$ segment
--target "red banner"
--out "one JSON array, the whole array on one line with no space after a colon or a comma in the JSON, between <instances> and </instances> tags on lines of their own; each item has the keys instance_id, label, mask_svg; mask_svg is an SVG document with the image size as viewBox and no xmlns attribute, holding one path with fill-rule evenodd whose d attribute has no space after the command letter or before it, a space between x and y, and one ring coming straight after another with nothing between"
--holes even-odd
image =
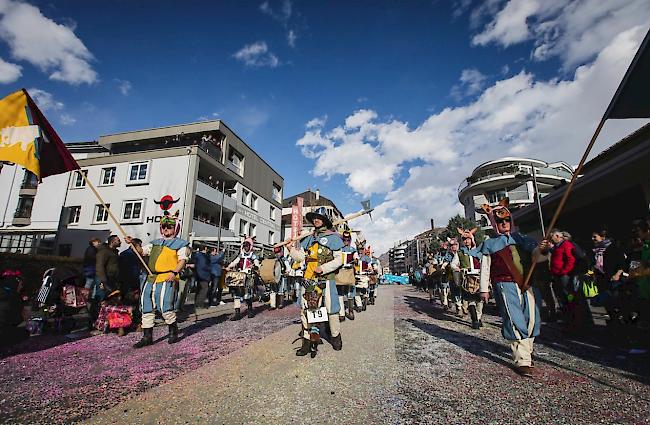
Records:
<instances>
[{"instance_id":1,"label":"red banner","mask_svg":"<svg viewBox=\"0 0 650 425\"><path fill-rule=\"evenodd\" d=\"M294 239L298 237L302 231L302 225L303 219L302 215L303 203L304 201L302 197L296 197L296 204L292 205L291 226L291 239Z\"/></svg>"}]
</instances>

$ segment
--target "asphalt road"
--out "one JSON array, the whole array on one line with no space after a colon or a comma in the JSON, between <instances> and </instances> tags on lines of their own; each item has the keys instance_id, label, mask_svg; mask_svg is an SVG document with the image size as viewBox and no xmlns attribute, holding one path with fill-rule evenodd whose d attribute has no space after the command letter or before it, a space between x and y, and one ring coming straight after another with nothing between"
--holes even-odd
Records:
<instances>
[{"instance_id":1,"label":"asphalt road","mask_svg":"<svg viewBox=\"0 0 650 425\"><path fill-rule=\"evenodd\" d=\"M229 306L191 318L182 324L183 341L171 346L164 341L165 329L156 329L157 345L136 351L128 347L139 335L121 338L111 335L61 342L53 346L21 346L0 360L0 387L9 388L0 399L0 417L7 423L66 423L82 420L98 424L152 423L271 423L422 424L513 423L540 424L650 423L650 357L646 354L636 355L615 347L602 333L580 338L565 335L558 326L544 326L535 348L535 378L521 378L511 370L509 347L500 335L499 320L492 305L484 318L485 328L472 330L467 319L460 319L427 301L425 294L410 287L382 286L375 306L342 324L343 350L335 353L329 344L322 345L316 358L296 357L298 324L293 323L298 311L295 306L270 312L259 306L257 317L236 322L225 321Z\"/></svg>"}]
</instances>

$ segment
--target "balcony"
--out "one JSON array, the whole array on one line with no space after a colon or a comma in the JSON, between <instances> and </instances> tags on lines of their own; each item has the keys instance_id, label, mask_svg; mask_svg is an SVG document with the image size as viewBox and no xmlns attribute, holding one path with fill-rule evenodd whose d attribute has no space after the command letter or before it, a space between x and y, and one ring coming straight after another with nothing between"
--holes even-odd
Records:
<instances>
[{"instance_id":1,"label":"balcony","mask_svg":"<svg viewBox=\"0 0 650 425\"><path fill-rule=\"evenodd\" d=\"M219 228L216 223L206 222L195 219L192 222L192 231L195 237L218 237L219 232ZM234 233L229 229L222 227L221 232L221 237L235 237Z\"/></svg>"},{"instance_id":2,"label":"balcony","mask_svg":"<svg viewBox=\"0 0 650 425\"><path fill-rule=\"evenodd\" d=\"M196 195L200 197L217 205L217 209L221 203L223 195L223 207L225 211L237 212L236 211L237 204L236 200L231 197L226 195L224 196L221 191L211 186L206 182L199 180L197 183Z\"/></svg>"},{"instance_id":3,"label":"balcony","mask_svg":"<svg viewBox=\"0 0 650 425\"><path fill-rule=\"evenodd\" d=\"M229 161L228 160L226 167L238 175L243 177L243 165L234 163L235 162Z\"/></svg>"}]
</instances>

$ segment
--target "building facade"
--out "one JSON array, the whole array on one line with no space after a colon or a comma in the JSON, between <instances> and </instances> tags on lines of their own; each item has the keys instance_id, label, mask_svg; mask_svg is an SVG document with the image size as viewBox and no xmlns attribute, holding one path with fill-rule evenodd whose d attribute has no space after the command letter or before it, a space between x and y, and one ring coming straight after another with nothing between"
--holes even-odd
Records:
<instances>
[{"instance_id":1,"label":"building facade","mask_svg":"<svg viewBox=\"0 0 650 425\"><path fill-rule=\"evenodd\" d=\"M77 257L81 256L91 237L104 239L110 234L122 235L109 216L109 212L99 201L80 174L84 173L127 234L145 241L158 237L160 220L164 214L178 214L181 224L180 237L215 245L219 241L236 247L244 235L255 236L258 243L267 246L276 242L281 234L281 206L283 178L220 120L216 120L101 136L98 142L67 145L80 166L80 171L47 178L38 187L31 211L16 215L30 215L32 223L49 209L50 228L54 227L57 234L52 253ZM56 209L60 217L53 221ZM0 179L10 179L1 172Z\"/></svg>"},{"instance_id":2,"label":"building facade","mask_svg":"<svg viewBox=\"0 0 650 425\"><path fill-rule=\"evenodd\" d=\"M474 221L481 223L483 228L489 228L489 225L482 215L475 210L485 203L494 206L504 197L508 197L510 201L510 208L514 210L535 203L535 179L540 197L545 196L559 186L567 183L572 178L573 168L569 165L563 162L548 163L537 159L510 157L506 157L484 163L475 168L470 176L463 181L458 190L458 199L463 204L465 217Z\"/></svg>"},{"instance_id":3,"label":"building facade","mask_svg":"<svg viewBox=\"0 0 650 425\"><path fill-rule=\"evenodd\" d=\"M333 201L321 195L319 190L313 191L310 189L299 194L284 199L282 203L282 240L290 239L292 225L291 220L292 206L296 204L298 198L303 198L303 204L302 213L303 221L302 226L303 232L313 229L313 225L306 220L306 214L323 206L328 212L333 222L343 218L343 215Z\"/></svg>"}]
</instances>

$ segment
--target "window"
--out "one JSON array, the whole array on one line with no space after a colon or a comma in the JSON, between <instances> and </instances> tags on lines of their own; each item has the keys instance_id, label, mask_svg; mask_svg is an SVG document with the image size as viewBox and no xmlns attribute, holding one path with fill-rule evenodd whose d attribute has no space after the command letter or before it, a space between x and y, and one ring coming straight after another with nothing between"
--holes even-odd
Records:
<instances>
[{"instance_id":1,"label":"window","mask_svg":"<svg viewBox=\"0 0 650 425\"><path fill-rule=\"evenodd\" d=\"M73 206L69 207L69 213L68 224L75 224L79 223L80 219L81 206Z\"/></svg>"},{"instance_id":2,"label":"window","mask_svg":"<svg viewBox=\"0 0 650 425\"><path fill-rule=\"evenodd\" d=\"M143 184L148 183L149 173L149 162L137 162L129 164L129 172L127 184Z\"/></svg>"},{"instance_id":3,"label":"window","mask_svg":"<svg viewBox=\"0 0 650 425\"><path fill-rule=\"evenodd\" d=\"M130 200L124 202L123 206L122 221L141 221L142 215L143 204L143 200Z\"/></svg>"},{"instance_id":4,"label":"window","mask_svg":"<svg viewBox=\"0 0 650 425\"><path fill-rule=\"evenodd\" d=\"M272 195L274 200L280 203L282 202L282 189L279 184L273 183L273 191Z\"/></svg>"},{"instance_id":5,"label":"window","mask_svg":"<svg viewBox=\"0 0 650 425\"><path fill-rule=\"evenodd\" d=\"M249 225L249 236L253 237L256 236L256 225L255 225L251 223Z\"/></svg>"},{"instance_id":6,"label":"window","mask_svg":"<svg viewBox=\"0 0 650 425\"><path fill-rule=\"evenodd\" d=\"M21 188L24 189L36 189L38 184L38 180L37 176L33 173L29 171L25 170L25 174Z\"/></svg>"},{"instance_id":7,"label":"window","mask_svg":"<svg viewBox=\"0 0 650 425\"><path fill-rule=\"evenodd\" d=\"M116 167L111 167L107 168L103 168L102 170L101 185L113 185L115 181L116 169Z\"/></svg>"},{"instance_id":8,"label":"window","mask_svg":"<svg viewBox=\"0 0 650 425\"><path fill-rule=\"evenodd\" d=\"M244 220L240 220L239 233L241 235L246 235L247 233L247 222Z\"/></svg>"},{"instance_id":9,"label":"window","mask_svg":"<svg viewBox=\"0 0 650 425\"><path fill-rule=\"evenodd\" d=\"M249 206L250 194L250 193L248 190L244 189L242 189L242 194L241 201L243 205L248 206Z\"/></svg>"},{"instance_id":10,"label":"window","mask_svg":"<svg viewBox=\"0 0 650 425\"><path fill-rule=\"evenodd\" d=\"M17 208L14 217L17 218L30 218L31 216L34 201L34 197L30 196L21 196L19 199Z\"/></svg>"},{"instance_id":11,"label":"window","mask_svg":"<svg viewBox=\"0 0 650 425\"><path fill-rule=\"evenodd\" d=\"M103 206L104 205L98 204L95 207L95 219L94 223L96 224L101 223L106 223L108 220L108 209ZM105 205L109 208L110 208L110 204Z\"/></svg>"},{"instance_id":12,"label":"window","mask_svg":"<svg viewBox=\"0 0 650 425\"><path fill-rule=\"evenodd\" d=\"M275 220L276 211L275 208L276 207L270 206L270 210L269 217L271 220Z\"/></svg>"},{"instance_id":13,"label":"window","mask_svg":"<svg viewBox=\"0 0 650 425\"><path fill-rule=\"evenodd\" d=\"M250 209L251 208L256 211L258 210L258 198L256 195L252 195L251 193Z\"/></svg>"},{"instance_id":14,"label":"window","mask_svg":"<svg viewBox=\"0 0 650 425\"><path fill-rule=\"evenodd\" d=\"M229 149L228 160L228 167L233 171L239 175L243 177L244 163L244 156L231 146Z\"/></svg>"},{"instance_id":15,"label":"window","mask_svg":"<svg viewBox=\"0 0 650 425\"><path fill-rule=\"evenodd\" d=\"M79 171L75 171L73 176L73 180L72 187L75 188L82 188L86 186L86 184L85 180L81 174L82 172L86 177L88 174L88 170L81 170Z\"/></svg>"},{"instance_id":16,"label":"window","mask_svg":"<svg viewBox=\"0 0 650 425\"><path fill-rule=\"evenodd\" d=\"M269 231L269 239L268 237L269 242L268 243L270 244L274 244L275 242L275 233L271 231Z\"/></svg>"}]
</instances>

